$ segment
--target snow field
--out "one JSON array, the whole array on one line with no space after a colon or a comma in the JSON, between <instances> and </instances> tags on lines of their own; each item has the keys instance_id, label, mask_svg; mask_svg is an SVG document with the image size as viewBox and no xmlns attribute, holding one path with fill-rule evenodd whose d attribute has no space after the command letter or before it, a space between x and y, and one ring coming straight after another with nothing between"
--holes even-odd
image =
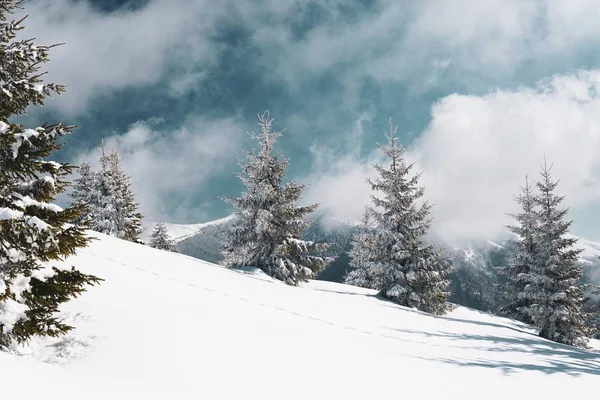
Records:
<instances>
[{"instance_id":1,"label":"snow field","mask_svg":"<svg viewBox=\"0 0 600 400\"><path fill-rule=\"evenodd\" d=\"M520 398L534 393L547 399L569 398L596 392L600 381L600 354L545 341L523 324L460 307L443 317L434 317L375 298L374 291L315 280L300 287L289 287L254 270L234 271L188 257L92 233L99 239L68 261L84 272L102 277L106 280L66 306L65 315L77 329L64 338L37 340L21 350L23 357L0 353L4 393L15 399L33 399L44 393L48 399L136 399L360 399L374 396L461 399L493 399ZM600 350L597 340L591 342Z\"/></svg>"}]
</instances>

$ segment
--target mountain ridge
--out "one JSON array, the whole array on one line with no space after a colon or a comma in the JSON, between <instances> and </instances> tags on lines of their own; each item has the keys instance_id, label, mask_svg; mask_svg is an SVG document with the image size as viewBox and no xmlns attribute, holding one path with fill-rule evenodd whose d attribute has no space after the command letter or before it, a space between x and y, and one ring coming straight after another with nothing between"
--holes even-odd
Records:
<instances>
[{"instance_id":1,"label":"mountain ridge","mask_svg":"<svg viewBox=\"0 0 600 400\"><path fill-rule=\"evenodd\" d=\"M164 222L172 239L178 243L204 231L203 230L208 227L223 226L225 227L235 219L235 214L231 214L225 217L200 223L188 224L176 224ZM566 237L575 239L578 241L575 247L583 250L580 261L588 262L600 258L600 242L596 242L571 234L567 234ZM465 246L453 246L445 243L439 246L444 249L465 250L465 247L470 248L471 243L477 243L486 242L491 246L502 249L506 246L497 242L502 241L507 242L513 235L508 232L504 239L500 238L492 239L476 236L470 239L464 241ZM325 231L338 231L341 229L352 229L360 225L360 222L346 219L329 218L326 224L322 224ZM142 234L142 239L146 239L157 221L144 222L144 230ZM322 218L316 218L317 223Z\"/></svg>"}]
</instances>

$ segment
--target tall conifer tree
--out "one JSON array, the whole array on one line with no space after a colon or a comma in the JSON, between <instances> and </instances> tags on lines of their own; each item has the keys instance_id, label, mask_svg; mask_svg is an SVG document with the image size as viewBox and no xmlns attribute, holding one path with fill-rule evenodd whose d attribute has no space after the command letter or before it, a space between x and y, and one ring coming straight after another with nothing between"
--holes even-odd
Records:
<instances>
[{"instance_id":1,"label":"tall conifer tree","mask_svg":"<svg viewBox=\"0 0 600 400\"><path fill-rule=\"evenodd\" d=\"M374 242L377 238L373 233L373 228L370 223L369 212L364 212L362 220L358 231L354 236L351 245L351 249L348 254L350 260L349 265L351 269L349 273L345 276L344 281L346 284L373 289L380 289L380 284L374 274L377 265L373 265L374 258L372 252L378 245Z\"/></svg>"},{"instance_id":2,"label":"tall conifer tree","mask_svg":"<svg viewBox=\"0 0 600 400\"><path fill-rule=\"evenodd\" d=\"M130 177L122 169L120 163L120 156L114 149L109 156L110 181L108 186L111 186L112 198L112 204L114 212L114 223L116 232L116 236L125 240L136 242L140 240L140 235L143 230L141 221L143 217L139 211L139 205L131 188Z\"/></svg>"},{"instance_id":3,"label":"tall conifer tree","mask_svg":"<svg viewBox=\"0 0 600 400\"><path fill-rule=\"evenodd\" d=\"M93 172L92 189L90 196L88 209L91 220L91 230L113 236L117 236L116 217L116 211L114 203L114 178L110 165L109 154L107 154L103 143L102 143L99 161L100 169Z\"/></svg>"},{"instance_id":4,"label":"tall conifer tree","mask_svg":"<svg viewBox=\"0 0 600 400\"><path fill-rule=\"evenodd\" d=\"M54 262L63 260L89 243L82 227L67 225L81 214L82 207L62 208L52 203L68 184L65 179L74 168L70 165L47 160L52 153L63 146L57 142L75 128L59 124L30 128L10 121L15 117L26 114L29 107L43 105L45 99L53 93L61 94L66 86L42 82L41 65L49 61L50 46L35 45L32 40L16 40L17 34L23 27L24 18L19 21L7 21L22 2L17 0L0 0L0 347L5 347L17 342L23 342L35 335L57 336L73 329L56 316L60 305L83 292L86 285L99 282L99 278L81 273L73 268L58 268Z\"/></svg>"},{"instance_id":5,"label":"tall conifer tree","mask_svg":"<svg viewBox=\"0 0 600 400\"><path fill-rule=\"evenodd\" d=\"M364 269L364 275L373 282L371 286L379 289L380 295L401 305L411 307L434 314L443 314L449 309L447 289L449 285L447 278L449 267L432 245L424 245L423 238L430 226L429 214L431 207L427 202L418 204L424 193L424 188L418 185L419 175L409 176L413 164L408 164L404 158L405 148L398 144L397 131L390 118L390 129L386 136L388 143L380 147L381 152L390 162L389 169L379 165L374 166L379 176L374 180L368 179L371 189L382 196L372 195L373 207L368 207L367 212L375 226L372 232L367 232L362 240L354 242L354 248L361 246L360 251L352 250L356 254L362 254L355 260L365 263L358 269ZM361 259L364 254L366 260Z\"/></svg>"},{"instance_id":6,"label":"tall conifer tree","mask_svg":"<svg viewBox=\"0 0 600 400\"><path fill-rule=\"evenodd\" d=\"M518 224L507 227L517 238L512 241L516 251L510 258L507 266L501 272L509 279L506 285L506 295L510 299L510 303L501 309L501 313L529 324L534 324L534 313L533 306L536 302L535 293L532 292L532 273L539 260L539 223L536 212L536 198L527 178L526 179L525 186L521 188L521 193L515 199L521 208L521 213L511 214Z\"/></svg>"},{"instance_id":7,"label":"tall conifer tree","mask_svg":"<svg viewBox=\"0 0 600 400\"><path fill-rule=\"evenodd\" d=\"M73 204L80 206L84 210L78 218L73 222L80 223L84 221L89 221L91 217L89 208L92 202L92 197L94 186L94 173L91 169L90 164L84 162L78 166L79 178L75 179L71 196L73 200Z\"/></svg>"},{"instance_id":8,"label":"tall conifer tree","mask_svg":"<svg viewBox=\"0 0 600 400\"><path fill-rule=\"evenodd\" d=\"M74 205L86 207L83 219L90 221L90 228L95 231L134 242L138 242L143 229L141 222L143 217L139 211L139 205L131 188L130 177L123 171L121 167L119 154L114 150L107 154L103 145L101 149L101 155L99 161L100 167L99 171L92 171L88 164L82 164L80 171L80 176L76 181L72 197Z\"/></svg>"},{"instance_id":9,"label":"tall conifer tree","mask_svg":"<svg viewBox=\"0 0 600 400\"><path fill-rule=\"evenodd\" d=\"M267 274L290 285L294 285L312 278L332 260L315 254L327 250L328 245L301 240L301 232L312 223L304 219L305 215L313 212L318 208L317 204L302 206L297 205L306 186L294 182L282 183L289 160L283 158L281 154L273 155L273 146L281 133L272 131L272 119L267 111L259 117L260 134L250 133L250 137L259 141L260 149L258 153L247 152L248 163L241 163L242 171L238 176L246 187L246 191L238 198L224 198L237 209L237 217L227 238L223 251L225 257L223 264L229 267L258 267Z\"/></svg>"},{"instance_id":10,"label":"tall conifer tree","mask_svg":"<svg viewBox=\"0 0 600 400\"><path fill-rule=\"evenodd\" d=\"M539 193L535 200L537 208L536 212L539 226L539 246L538 251L539 257L533 272L531 287L535 300L533 320L540 328L540 336L558 342L584 348L591 333L586 324L587 316L580 310L585 300L583 295L584 285L579 282L583 274L582 268L578 261L578 256L582 250L574 249L577 239L565 237L572 222L564 220L569 209L559 207L565 197L554 194L559 181L553 181L551 177L551 170L545 162L541 174L541 179L536 185Z\"/></svg>"}]
</instances>

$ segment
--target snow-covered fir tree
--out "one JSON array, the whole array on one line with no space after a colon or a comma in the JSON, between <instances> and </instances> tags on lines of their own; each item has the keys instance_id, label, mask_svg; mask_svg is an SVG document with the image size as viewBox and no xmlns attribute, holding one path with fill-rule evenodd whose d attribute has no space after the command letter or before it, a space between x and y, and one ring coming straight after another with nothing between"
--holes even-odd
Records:
<instances>
[{"instance_id":1,"label":"snow-covered fir tree","mask_svg":"<svg viewBox=\"0 0 600 400\"><path fill-rule=\"evenodd\" d=\"M82 226L68 225L81 214L81 207L60 208L52 202L69 185L65 178L72 172L73 166L48 160L51 154L63 146L58 142L75 127L58 124L29 128L10 120L25 115L29 106L40 106L52 93L61 94L65 86L41 81L40 66L49 61L49 52L52 46L35 45L32 39L16 39L18 32L23 29L24 18L18 21L9 19L19 8L20 0L0 0L0 348L28 340L34 335L57 336L73 329L57 316L60 305L82 293L88 284L98 283L101 279L80 272L73 268L58 267L56 262L64 259L89 243Z\"/></svg>"},{"instance_id":2,"label":"snow-covered fir tree","mask_svg":"<svg viewBox=\"0 0 600 400\"><path fill-rule=\"evenodd\" d=\"M363 216L359 230L353 237L351 245L351 249L348 253L349 257L349 265L351 269L344 278L345 284L374 289L380 289L380 284L374 275L377 266L373 264L372 249L378 247L374 241L378 238L373 233L373 229L370 224L369 213L365 212Z\"/></svg>"},{"instance_id":3,"label":"snow-covered fir tree","mask_svg":"<svg viewBox=\"0 0 600 400\"><path fill-rule=\"evenodd\" d=\"M149 246L155 248L173 252L177 252L176 247L174 242L169 235L166 225L160 220L155 226L152 232L149 236Z\"/></svg>"},{"instance_id":4,"label":"snow-covered fir tree","mask_svg":"<svg viewBox=\"0 0 600 400\"><path fill-rule=\"evenodd\" d=\"M110 163L109 156L106 151L103 143L99 160L100 169L92 172L92 189L90 195L87 209L91 223L91 229L97 232L103 233L108 235L117 236L116 219L116 212L114 204L114 189L112 169L110 167Z\"/></svg>"},{"instance_id":5,"label":"snow-covered fir tree","mask_svg":"<svg viewBox=\"0 0 600 400\"><path fill-rule=\"evenodd\" d=\"M525 186L521 188L521 192L515 200L522 209L519 213L510 215L516 220L517 224L506 227L518 238L512 241L515 251L509 259L508 264L501 272L507 278L506 295L510 302L500 310L502 314L522 321L529 324L534 324L533 306L536 302L535 294L532 290L531 280L533 276L532 272L538 262L539 240L539 223L536 211L536 198L526 176Z\"/></svg>"},{"instance_id":6,"label":"snow-covered fir tree","mask_svg":"<svg viewBox=\"0 0 600 400\"><path fill-rule=\"evenodd\" d=\"M71 196L74 204L81 206L84 210L78 218L73 222L78 223L91 220L89 209L88 209L91 202L91 198L94 187L94 174L89 163L83 162L78 168L79 178L75 179L73 183Z\"/></svg>"},{"instance_id":7,"label":"snow-covered fir tree","mask_svg":"<svg viewBox=\"0 0 600 400\"><path fill-rule=\"evenodd\" d=\"M538 221L538 235L539 245L537 250L538 260L533 271L529 290L533 293L535 304L532 308L534 321L540 328L540 336L557 342L584 348L591 333L586 323L587 316L582 313L581 308L584 302L584 286L580 281L584 271L578 261L578 256L582 250L574 249L577 239L565 237L572 222L564 220L569 209L559 207L565 197L554 193L559 181L552 181L550 169L545 162L541 174L541 180L535 183L539 192L535 199L537 208L536 213Z\"/></svg>"},{"instance_id":8,"label":"snow-covered fir tree","mask_svg":"<svg viewBox=\"0 0 600 400\"><path fill-rule=\"evenodd\" d=\"M229 267L243 267L250 266L259 268L267 274L290 285L294 285L312 278L328 264L332 259L315 255L327 249L327 244L310 242L301 239L301 232L312 223L302 218L306 215L315 211L319 205L298 206L297 204L306 186L295 182L283 183L286 168L289 161L280 154L273 155L273 146L281 133L272 130L272 119L267 111L259 117L260 134L250 133L251 137L259 141L260 149L258 153L247 152L248 163L241 163L242 171L238 176L247 188L240 198L223 198L237 209L235 222L228 233L223 251L224 259L223 264Z\"/></svg>"},{"instance_id":9,"label":"snow-covered fir tree","mask_svg":"<svg viewBox=\"0 0 600 400\"><path fill-rule=\"evenodd\" d=\"M404 158L405 148L398 144L397 131L390 118L390 129L387 135L388 143L380 147L381 152L390 162L389 169L379 165L374 166L379 176L375 180L367 179L374 192L379 192L383 197L372 194L373 207L367 207L367 213L374 223L374 231L364 233L365 237L354 243L360 248L353 250L357 261L364 264L358 268L366 270L365 275L375 283L371 284L380 291L380 295L401 305L411 307L434 314L443 314L449 309L447 289L449 285L447 278L450 266L432 246L424 244L423 237L428 231L431 221L429 217L431 206L426 202L419 204L419 199L424 195L424 188L418 185L419 175L409 176L412 166Z\"/></svg>"},{"instance_id":10,"label":"snow-covered fir tree","mask_svg":"<svg viewBox=\"0 0 600 400\"><path fill-rule=\"evenodd\" d=\"M143 230L142 223L142 216L139 210L139 205L131 188L130 177L122 169L120 163L120 156L114 149L109 156L110 179L109 183L111 187L116 231L116 236L125 240L136 242L140 241L140 235Z\"/></svg>"},{"instance_id":11,"label":"snow-covered fir tree","mask_svg":"<svg viewBox=\"0 0 600 400\"><path fill-rule=\"evenodd\" d=\"M90 220L91 229L101 233L118 237L130 241L137 242L143 229L141 224L142 216L139 210L139 206L131 189L130 178L121 168L119 154L114 150L107 154L103 145L101 149L101 155L99 161L100 167L99 171L92 171L86 163L80 167L80 176L77 180L72 196L74 204L85 207L85 220Z\"/></svg>"}]
</instances>

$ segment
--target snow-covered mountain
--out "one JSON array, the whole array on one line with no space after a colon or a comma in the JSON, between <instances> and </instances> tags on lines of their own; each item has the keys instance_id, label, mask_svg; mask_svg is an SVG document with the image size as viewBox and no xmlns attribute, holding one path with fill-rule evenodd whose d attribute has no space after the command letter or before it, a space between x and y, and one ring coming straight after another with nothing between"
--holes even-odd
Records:
<instances>
[{"instance_id":1,"label":"snow-covered mountain","mask_svg":"<svg viewBox=\"0 0 600 400\"><path fill-rule=\"evenodd\" d=\"M289 287L253 270L233 271L180 254L170 253L92 233L97 239L67 262L106 280L67 305L63 316L77 329L62 338L37 340L20 350L21 356L0 352L1 395L7 399L232 399L353 399L399 397L426 399L519 399L534 395L546 399L583 398L597 392L600 379L600 352L580 350L541 339L532 330L519 323L461 307L439 318L378 299L372 291L319 280L296 287ZM592 341L592 346L600 351L600 342Z\"/></svg>"},{"instance_id":2,"label":"snow-covered mountain","mask_svg":"<svg viewBox=\"0 0 600 400\"><path fill-rule=\"evenodd\" d=\"M600 243L590 241L586 239L569 234L565 236L576 239L577 239L576 247L583 250L580 256L580 261L591 263L598 263L600 256Z\"/></svg>"},{"instance_id":3,"label":"snow-covered mountain","mask_svg":"<svg viewBox=\"0 0 600 400\"><path fill-rule=\"evenodd\" d=\"M175 243L182 241L201 232L208 227L218 226L229 223L233 219L233 215L229 215L229 216L219 219L203 223L191 224L182 224L164 223L167 228L169 235ZM141 239L144 241L148 241L149 236L157 223L154 221L143 221L143 227L144 229L141 235Z\"/></svg>"},{"instance_id":4,"label":"snow-covered mountain","mask_svg":"<svg viewBox=\"0 0 600 400\"><path fill-rule=\"evenodd\" d=\"M206 228L215 227L214 232L219 232L228 228L229 224L233 221L235 215L230 215L223 218L198 224L179 224L165 223L170 236L178 243L205 232ZM350 237L357 225L357 221L343 220L332 218L325 224L320 224L317 229L322 239L327 240L333 240L326 234L331 233L339 238L339 240L333 239L334 245L340 244L337 242L349 243L348 237ZM493 241L485 238L481 238L467 242L462 246L458 248L447 248L454 250L464 252L465 257L468 261L473 257L477 257L482 251L486 251L490 249L504 250L507 244L502 241ZM583 250L580 256L580 261L587 263L598 263L600 256L600 243L594 242L568 233L567 237L577 239L577 247ZM146 241L156 222L144 222L144 231L141 238ZM202 246L202 241L197 244Z\"/></svg>"},{"instance_id":5,"label":"snow-covered mountain","mask_svg":"<svg viewBox=\"0 0 600 400\"><path fill-rule=\"evenodd\" d=\"M466 258L469 259L478 253L483 249L487 250L491 249L495 249L499 251L505 250L511 247L506 240L498 241L493 241L486 239L481 238L466 242L464 245L453 249L455 250L464 252ZM579 259L580 262L589 263L598 263L600 256L600 244L568 233L565 237L577 240L575 247L582 250Z\"/></svg>"},{"instance_id":6,"label":"snow-covered mountain","mask_svg":"<svg viewBox=\"0 0 600 400\"><path fill-rule=\"evenodd\" d=\"M501 286L497 283L502 283L503 279L499 274L500 268L506 266L513 251L513 245L509 240L495 241L481 238L469 241L458 247L444 249L446 255L455 268L451 278L451 283L452 301L475 308L488 311L495 311L503 303ZM599 284L598 275L600 268L600 244L571 235L567 235L578 240L576 247L583 250L579 258L584 268L584 280L589 283Z\"/></svg>"},{"instance_id":7,"label":"snow-covered mountain","mask_svg":"<svg viewBox=\"0 0 600 400\"><path fill-rule=\"evenodd\" d=\"M179 243L198 236L187 245L184 254L196 256L193 252L194 247L206 248L217 247L221 244L216 243L215 239L221 237L221 233L226 230L233 219L233 214L224 218L199 224L182 225L168 224L169 234ZM323 224L319 219L308 231L306 235L308 239L319 241L327 241L333 243L334 250L340 253L347 251L357 223L332 219ZM510 251L510 246L505 240L495 241L483 238L466 241L461 247L445 247L444 250L456 257L461 254L465 261L471 261L480 266L485 262L486 254L493 250L497 252ZM578 239L577 247L583 250L580 256L580 261L589 264L598 264L600 260L600 243L593 242L573 235L567 235L567 237ZM336 272L334 281L338 281L345 271ZM207 228L213 228L207 236ZM204 259L213 262L219 261L214 259ZM148 224L153 227L153 222Z\"/></svg>"}]
</instances>

